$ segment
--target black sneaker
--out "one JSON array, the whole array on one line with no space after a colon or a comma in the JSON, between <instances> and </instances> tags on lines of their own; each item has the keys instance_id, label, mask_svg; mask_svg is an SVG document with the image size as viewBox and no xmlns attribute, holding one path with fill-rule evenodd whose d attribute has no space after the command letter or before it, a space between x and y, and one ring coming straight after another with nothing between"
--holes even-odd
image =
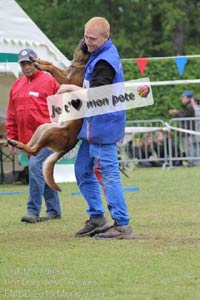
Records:
<instances>
[{"instance_id":1,"label":"black sneaker","mask_svg":"<svg viewBox=\"0 0 200 300\"><path fill-rule=\"evenodd\" d=\"M24 215L21 219L22 222L33 223L39 222L40 217L37 215L32 214L28 213L26 214L28 215Z\"/></svg>"},{"instance_id":2,"label":"black sneaker","mask_svg":"<svg viewBox=\"0 0 200 300\"><path fill-rule=\"evenodd\" d=\"M48 221L54 219L61 219L61 216L59 215L46 215L48 216L40 217L39 218L38 222L43 222Z\"/></svg>"},{"instance_id":3,"label":"black sneaker","mask_svg":"<svg viewBox=\"0 0 200 300\"><path fill-rule=\"evenodd\" d=\"M135 239L135 237L134 233L132 229L129 225L117 226L119 225L114 224L113 226L106 231L105 232L96 234L95 237L97 239Z\"/></svg>"},{"instance_id":4,"label":"black sneaker","mask_svg":"<svg viewBox=\"0 0 200 300\"><path fill-rule=\"evenodd\" d=\"M111 227L111 226L107 221L105 217L101 217L97 218L91 218L91 219L86 221L85 224L85 226L75 234L75 238L76 237L93 236L98 233L106 231L107 229Z\"/></svg>"}]
</instances>

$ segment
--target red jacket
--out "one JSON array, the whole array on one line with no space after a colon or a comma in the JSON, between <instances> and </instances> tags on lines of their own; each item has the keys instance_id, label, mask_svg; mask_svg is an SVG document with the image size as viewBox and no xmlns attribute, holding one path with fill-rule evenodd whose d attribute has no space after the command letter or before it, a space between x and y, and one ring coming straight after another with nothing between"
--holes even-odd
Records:
<instances>
[{"instance_id":1,"label":"red jacket","mask_svg":"<svg viewBox=\"0 0 200 300\"><path fill-rule=\"evenodd\" d=\"M7 139L14 139L26 143L30 140L33 134L39 125L50 122L49 113L47 103L47 97L56 93L59 87L59 85L55 79L48 73L41 71L37 71L33 76L29 77L23 76L15 81L11 88L10 93L10 97L8 107L6 124L7 134Z\"/></svg>"}]
</instances>

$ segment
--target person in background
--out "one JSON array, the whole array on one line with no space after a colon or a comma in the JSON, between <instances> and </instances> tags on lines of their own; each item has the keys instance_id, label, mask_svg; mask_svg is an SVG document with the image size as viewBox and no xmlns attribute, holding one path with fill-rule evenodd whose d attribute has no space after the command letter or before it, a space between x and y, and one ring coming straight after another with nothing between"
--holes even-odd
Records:
<instances>
[{"instance_id":1,"label":"person in background","mask_svg":"<svg viewBox=\"0 0 200 300\"><path fill-rule=\"evenodd\" d=\"M160 130L155 132L155 134L152 132L147 132L143 134L139 141L140 141L139 145L135 146L131 149L134 154L133 158L139 159L138 166L143 168L146 167L162 167L169 163L170 155L173 158L172 161L173 166L180 166L182 165L182 161L178 159L181 155L179 147L171 140L170 145L169 144L169 136L163 131ZM171 152L170 150L171 147Z\"/></svg>"},{"instance_id":2,"label":"person in background","mask_svg":"<svg viewBox=\"0 0 200 300\"><path fill-rule=\"evenodd\" d=\"M159 159L159 164L160 166L169 161L170 155L171 155L172 160L172 164L174 167L181 166L182 166L182 161L178 159L181 155L181 153L178 145L173 141L173 137L170 136L166 136L169 134L162 131L157 131L154 136L154 150L157 154L157 156ZM171 137L171 141L169 146L169 138ZM170 146L171 150L170 152L169 148ZM166 161L165 158L165 157L167 157ZM163 159L163 160L160 159L164 158Z\"/></svg>"},{"instance_id":3,"label":"person in background","mask_svg":"<svg viewBox=\"0 0 200 300\"><path fill-rule=\"evenodd\" d=\"M191 102L192 96L193 98L193 94L190 90L185 90L181 96L181 100L183 109L180 111L176 109L171 109L169 110L169 114L173 116L175 118L193 118L195 117L194 108ZM190 134L184 134L186 133L182 134L182 138L184 146L185 155L189 157L193 157L193 142L194 136ZM181 126L183 129L194 130L194 122L191 122L186 120L182 120L181 122ZM193 160L189 159L188 160L188 166L190 167L194 165L194 164Z\"/></svg>"},{"instance_id":4,"label":"person in background","mask_svg":"<svg viewBox=\"0 0 200 300\"><path fill-rule=\"evenodd\" d=\"M7 139L13 139L24 143L28 143L38 126L44 123L50 123L50 118L47 105L47 97L56 93L59 87L59 85L55 79L48 73L36 69L30 57L37 57L37 54L31 49L24 49L19 52L18 59L23 75L13 83L12 87L11 87L7 113L6 125L7 133ZM29 193L27 207L27 213L21 219L22 222L34 223L47 220L60 218L61 214L60 201L57 192L53 190L45 183L42 172L42 165L44 161L52 152L46 148L43 148L38 154L37 156L30 156L29 161ZM42 197L44 197L46 208L46 216L40 218L40 213L42 206ZM11 153L15 151L13 147L9 145Z\"/></svg>"},{"instance_id":5,"label":"person in background","mask_svg":"<svg viewBox=\"0 0 200 300\"><path fill-rule=\"evenodd\" d=\"M180 118L194 117L194 110L193 106L191 102L192 96L193 98L193 93L190 91L187 90L183 92L181 96L181 101L183 109L180 111L176 109L171 109L169 110L169 114L173 116L173 117Z\"/></svg>"},{"instance_id":6,"label":"person in background","mask_svg":"<svg viewBox=\"0 0 200 300\"><path fill-rule=\"evenodd\" d=\"M119 112L111 113L85 118L78 137L82 142L79 149L75 165L75 171L77 182L81 192L87 203L87 212L90 218L85 222L85 226L76 233L75 237L94 236L98 239L134 239L134 232L129 224L130 218L127 211L127 207L120 178L117 148L116 144L124 135L126 120L126 114L124 110ZM123 70L118 52L110 37L110 24L105 18L99 17L94 17L85 24L84 36L86 44L91 55L85 69L83 88L88 88L101 86L124 81L124 77ZM107 202L107 206L114 223L111 227L104 215L105 211L102 202L99 184L101 185ZM62 85L57 93L63 93L67 91L75 91L81 88L74 85Z\"/></svg>"},{"instance_id":7,"label":"person in background","mask_svg":"<svg viewBox=\"0 0 200 300\"><path fill-rule=\"evenodd\" d=\"M138 157L136 157L140 160L139 163L139 167L156 167L161 165L157 159L157 155L154 148L153 136L152 133L144 133L144 135L142 137L140 145L138 148Z\"/></svg>"},{"instance_id":8,"label":"person in background","mask_svg":"<svg viewBox=\"0 0 200 300\"><path fill-rule=\"evenodd\" d=\"M200 99L196 97L192 97L191 100L192 106L193 104L195 118L199 118L196 120L195 121L195 131L199 133L200 134ZM193 141L193 155L196 157L200 157L200 135L196 135L195 134ZM194 160L194 164L195 166L199 166L200 164L200 159L196 159L198 160Z\"/></svg>"},{"instance_id":9,"label":"person in background","mask_svg":"<svg viewBox=\"0 0 200 300\"><path fill-rule=\"evenodd\" d=\"M191 100L191 104L193 105L195 117L196 117L200 118L200 99L196 97L192 97Z\"/></svg>"}]
</instances>

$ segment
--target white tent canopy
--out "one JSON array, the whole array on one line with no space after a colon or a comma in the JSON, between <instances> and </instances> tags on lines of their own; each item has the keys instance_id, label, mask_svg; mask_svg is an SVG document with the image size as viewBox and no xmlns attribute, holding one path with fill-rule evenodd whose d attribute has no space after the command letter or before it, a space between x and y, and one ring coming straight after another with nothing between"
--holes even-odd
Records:
<instances>
[{"instance_id":1,"label":"white tent canopy","mask_svg":"<svg viewBox=\"0 0 200 300\"><path fill-rule=\"evenodd\" d=\"M56 65L61 68L68 66L71 63L47 37L14 0L0 0L0 93L1 97L0 102L0 116L5 116L5 110L7 106L8 96L8 92L12 83L20 74L21 70L17 61L17 55L21 49L30 48L34 50L40 58L53 62Z\"/></svg>"},{"instance_id":2,"label":"white tent canopy","mask_svg":"<svg viewBox=\"0 0 200 300\"><path fill-rule=\"evenodd\" d=\"M14 0L0 0L0 53L17 54L21 49L26 48L31 48L37 53L39 57L54 62L56 65L61 67L68 66L70 62L55 46L39 28L29 17L22 9ZM11 62L7 63L6 61L0 63L0 72L9 70L17 74L16 72L19 68L18 64Z\"/></svg>"}]
</instances>

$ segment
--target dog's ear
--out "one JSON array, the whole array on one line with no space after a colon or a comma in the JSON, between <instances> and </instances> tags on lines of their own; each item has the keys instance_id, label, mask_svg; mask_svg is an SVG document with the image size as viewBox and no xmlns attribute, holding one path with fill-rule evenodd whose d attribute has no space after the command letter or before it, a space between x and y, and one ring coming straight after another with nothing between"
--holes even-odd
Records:
<instances>
[{"instance_id":1,"label":"dog's ear","mask_svg":"<svg viewBox=\"0 0 200 300\"><path fill-rule=\"evenodd\" d=\"M88 59L90 55L90 53L88 51L87 46L83 37L79 42L77 47L76 48L74 52L73 59L74 62L78 62L78 63L83 65L83 64L85 65L88 60Z\"/></svg>"},{"instance_id":2,"label":"dog's ear","mask_svg":"<svg viewBox=\"0 0 200 300\"><path fill-rule=\"evenodd\" d=\"M88 53L88 49L86 43L85 44L85 40L83 37L80 41L80 48L84 53Z\"/></svg>"}]
</instances>

